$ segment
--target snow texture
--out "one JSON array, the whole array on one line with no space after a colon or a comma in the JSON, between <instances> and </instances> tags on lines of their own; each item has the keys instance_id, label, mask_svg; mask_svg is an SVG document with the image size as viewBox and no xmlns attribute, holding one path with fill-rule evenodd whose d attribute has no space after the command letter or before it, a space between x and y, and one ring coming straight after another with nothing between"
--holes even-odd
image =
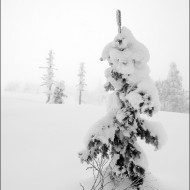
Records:
<instances>
[{"instance_id":1,"label":"snow texture","mask_svg":"<svg viewBox=\"0 0 190 190\"><path fill-rule=\"evenodd\" d=\"M118 96L117 97L116 92L113 92L113 93L109 95L107 103L107 112L112 112L113 114L117 112L121 107L122 106Z\"/></svg>"},{"instance_id":2,"label":"snow texture","mask_svg":"<svg viewBox=\"0 0 190 190\"><path fill-rule=\"evenodd\" d=\"M81 165L76 155L83 144L83 139L88 128L106 112L105 107L101 106L96 106L86 105L78 106L78 102L74 102L68 98L64 105L50 104L44 104L44 95L25 94L17 93L2 93L1 102L2 103L1 114L1 188L4 190L38 190L47 189L45 190L59 189L72 190L81 189L80 183L88 190L92 186L93 180L92 172L87 170L85 165ZM154 152L151 146L147 146L143 141L139 142L145 153L149 162L148 168L152 173L155 179L147 179L147 181L160 190L189 190L189 115L180 113L160 112L150 119L153 121L161 121L168 136L168 143L159 151ZM123 190L126 186L126 182L125 184L118 190ZM110 190L109 186L106 190Z\"/></svg>"},{"instance_id":3,"label":"snow texture","mask_svg":"<svg viewBox=\"0 0 190 190\"><path fill-rule=\"evenodd\" d=\"M98 139L102 142L106 144L108 144L108 140L109 138L113 140L114 138L116 128L114 128L113 124L114 114L110 112L110 113L105 116L102 118L92 126L89 130L87 136L86 134L86 139L85 141L87 145L91 139L92 136L97 139Z\"/></svg>"},{"instance_id":4,"label":"snow texture","mask_svg":"<svg viewBox=\"0 0 190 190\"><path fill-rule=\"evenodd\" d=\"M114 41L106 45L102 53L101 60L107 60L110 62L111 57L110 52L114 49L118 49L124 51L127 56L130 57L137 62L137 64L147 63L148 62L150 57L148 49L141 43L135 39L133 35L129 29L125 27L122 27L122 31L114 38Z\"/></svg>"}]
</instances>

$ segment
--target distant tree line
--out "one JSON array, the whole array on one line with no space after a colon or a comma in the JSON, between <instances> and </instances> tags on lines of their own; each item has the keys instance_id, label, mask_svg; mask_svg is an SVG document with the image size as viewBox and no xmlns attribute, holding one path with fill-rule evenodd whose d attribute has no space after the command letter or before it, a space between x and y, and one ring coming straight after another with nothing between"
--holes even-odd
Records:
<instances>
[{"instance_id":1,"label":"distant tree line","mask_svg":"<svg viewBox=\"0 0 190 190\"><path fill-rule=\"evenodd\" d=\"M189 91L184 91L182 84L182 78L179 73L176 63L171 63L167 78L163 80L159 80L155 82L156 86L157 87L161 105L161 111L177 112L184 113L189 113ZM54 54L51 49L48 54L47 61L47 66L43 67L39 67L46 70L46 73L42 77L42 86L45 86L46 90L45 93L47 97L46 103L57 104L63 104L64 100L67 96L65 93L65 83L63 80L59 81L55 81L55 76L54 72L56 69L54 63ZM79 82L77 85L79 93L78 94L78 101L79 105L88 101L93 102L100 103L105 103L107 96L103 90L99 90L93 93L86 93L85 100L83 97L83 93L85 90L86 83L85 82L85 62L80 63L78 76L79 78ZM36 85L30 84L21 85L20 83L13 82L8 84L5 88L6 91L21 91L30 93L33 92L39 93L40 91Z\"/></svg>"}]
</instances>

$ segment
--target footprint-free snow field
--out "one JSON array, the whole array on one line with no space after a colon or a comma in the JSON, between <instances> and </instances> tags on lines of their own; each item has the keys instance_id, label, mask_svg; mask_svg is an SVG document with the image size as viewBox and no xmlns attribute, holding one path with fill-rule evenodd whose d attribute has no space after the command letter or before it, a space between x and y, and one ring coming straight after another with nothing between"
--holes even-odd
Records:
<instances>
[{"instance_id":1,"label":"footprint-free snow field","mask_svg":"<svg viewBox=\"0 0 190 190\"><path fill-rule=\"evenodd\" d=\"M74 102L68 101L64 104L45 104L37 95L31 96L24 96L19 94L15 95L7 94L2 94L1 100L2 104L1 112L1 126L2 132L1 136L2 148L2 190L81 190L80 182L85 186L85 190L90 190L87 188L92 182L92 172L86 170L86 164L82 165L78 157L78 153L83 147L83 139L89 127L106 114L106 106L84 105L79 106ZM168 140L165 146L160 150L155 152L152 146L146 145L142 141L141 145L147 155L149 166L149 170L157 181L155 182L159 185L158 190L189 190L189 124L189 115L185 114L165 112L159 112L150 120L155 120L161 122L168 136Z\"/></svg>"}]
</instances>

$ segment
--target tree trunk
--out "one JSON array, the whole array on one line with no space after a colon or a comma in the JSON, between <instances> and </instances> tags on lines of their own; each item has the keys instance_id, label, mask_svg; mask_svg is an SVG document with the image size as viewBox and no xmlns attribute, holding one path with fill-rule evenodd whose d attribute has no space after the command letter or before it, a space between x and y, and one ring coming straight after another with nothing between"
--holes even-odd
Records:
<instances>
[{"instance_id":1,"label":"tree trunk","mask_svg":"<svg viewBox=\"0 0 190 190\"><path fill-rule=\"evenodd\" d=\"M50 95L51 90L51 86L49 86L49 91L48 98L46 102L47 104L49 102L51 98L51 93Z\"/></svg>"},{"instance_id":2,"label":"tree trunk","mask_svg":"<svg viewBox=\"0 0 190 190\"><path fill-rule=\"evenodd\" d=\"M79 94L79 106L81 104L82 92L80 89Z\"/></svg>"}]
</instances>

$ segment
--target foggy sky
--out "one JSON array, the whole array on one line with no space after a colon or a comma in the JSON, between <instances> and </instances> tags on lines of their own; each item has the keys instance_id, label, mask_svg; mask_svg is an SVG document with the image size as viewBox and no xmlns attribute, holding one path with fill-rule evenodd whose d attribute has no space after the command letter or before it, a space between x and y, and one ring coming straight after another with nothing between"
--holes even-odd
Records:
<instances>
[{"instance_id":1,"label":"foggy sky","mask_svg":"<svg viewBox=\"0 0 190 190\"><path fill-rule=\"evenodd\" d=\"M170 62L176 62L183 80L184 87L188 90L189 80L189 9L189 0L116 0L95 0L97 1L84 0L2 0L1 5L2 16L1 51L2 86L12 81L37 83L41 84L41 75L46 72L38 68L41 66L46 66L46 58L51 48L55 53L55 64L58 70L55 74L57 80L65 80L66 85L75 86L78 81L77 75L80 62L85 62L87 88L91 89L95 88L98 84L104 83L104 69L108 66L108 62L100 62L101 51L108 42L112 41L117 33L117 28L115 16L115 11L120 8L122 15L122 24L130 28L136 38L145 45L149 49L151 58L149 64L151 71L151 77L155 80L167 78Z\"/></svg>"}]
</instances>

